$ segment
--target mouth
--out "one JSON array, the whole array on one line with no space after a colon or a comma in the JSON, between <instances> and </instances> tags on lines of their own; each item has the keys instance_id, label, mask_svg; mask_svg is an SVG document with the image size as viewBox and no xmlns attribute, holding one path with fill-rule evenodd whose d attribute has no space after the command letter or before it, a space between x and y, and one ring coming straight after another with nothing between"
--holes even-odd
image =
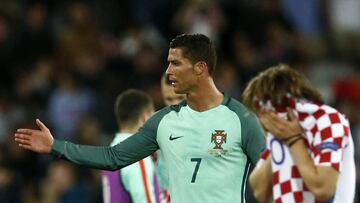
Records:
<instances>
[{"instance_id":1,"label":"mouth","mask_svg":"<svg viewBox=\"0 0 360 203\"><path fill-rule=\"evenodd\" d=\"M177 81L171 78L169 78L169 83L174 87L177 83Z\"/></svg>"},{"instance_id":2,"label":"mouth","mask_svg":"<svg viewBox=\"0 0 360 203\"><path fill-rule=\"evenodd\" d=\"M177 83L176 81L171 81L171 85L174 87Z\"/></svg>"}]
</instances>

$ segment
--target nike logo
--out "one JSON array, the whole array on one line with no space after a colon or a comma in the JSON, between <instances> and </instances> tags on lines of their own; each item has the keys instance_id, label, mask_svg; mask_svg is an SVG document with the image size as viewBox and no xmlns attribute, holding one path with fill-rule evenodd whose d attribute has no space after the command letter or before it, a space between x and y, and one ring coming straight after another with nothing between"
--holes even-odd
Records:
<instances>
[{"instance_id":1,"label":"nike logo","mask_svg":"<svg viewBox=\"0 0 360 203\"><path fill-rule=\"evenodd\" d=\"M170 135L169 140L172 141L182 137L184 136L178 136L172 137L174 136Z\"/></svg>"}]
</instances>

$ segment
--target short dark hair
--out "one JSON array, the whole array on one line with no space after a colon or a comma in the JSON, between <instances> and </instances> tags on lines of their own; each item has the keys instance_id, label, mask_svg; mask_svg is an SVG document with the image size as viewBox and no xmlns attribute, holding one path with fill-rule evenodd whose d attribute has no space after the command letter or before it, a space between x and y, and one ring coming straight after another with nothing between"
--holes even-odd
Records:
<instances>
[{"instance_id":1,"label":"short dark hair","mask_svg":"<svg viewBox=\"0 0 360 203\"><path fill-rule=\"evenodd\" d=\"M196 62L203 61L207 63L208 69L210 75L213 75L217 61L217 56L215 47L212 41L206 36L202 34L183 34L176 36L170 43L170 48L181 48L185 57L188 58L194 65Z\"/></svg>"},{"instance_id":2,"label":"short dark hair","mask_svg":"<svg viewBox=\"0 0 360 203\"><path fill-rule=\"evenodd\" d=\"M119 94L116 100L114 109L115 111L115 115L119 126L130 126L135 125L138 120L143 112L149 111L152 106L153 108L153 103L152 99L149 95L142 91L134 89L129 89Z\"/></svg>"}]
</instances>

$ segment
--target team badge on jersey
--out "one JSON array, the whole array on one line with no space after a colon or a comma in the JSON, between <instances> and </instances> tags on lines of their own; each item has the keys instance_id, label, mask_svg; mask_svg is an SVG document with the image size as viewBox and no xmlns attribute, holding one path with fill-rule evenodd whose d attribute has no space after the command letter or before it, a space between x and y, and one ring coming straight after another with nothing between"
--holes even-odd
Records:
<instances>
[{"instance_id":1,"label":"team badge on jersey","mask_svg":"<svg viewBox=\"0 0 360 203\"><path fill-rule=\"evenodd\" d=\"M225 143L226 143L226 139L227 135L228 134L224 133L224 130L215 130L215 134L214 132L211 136L211 142L214 142L215 146L211 149L208 150L210 154L218 157L226 154L227 150L223 149L222 144Z\"/></svg>"}]
</instances>

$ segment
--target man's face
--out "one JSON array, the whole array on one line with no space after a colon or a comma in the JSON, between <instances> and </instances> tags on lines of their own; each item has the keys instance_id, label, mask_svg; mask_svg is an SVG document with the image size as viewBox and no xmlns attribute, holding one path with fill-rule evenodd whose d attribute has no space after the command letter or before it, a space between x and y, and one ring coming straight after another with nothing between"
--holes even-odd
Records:
<instances>
[{"instance_id":1,"label":"man's face","mask_svg":"<svg viewBox=\"0 0 360 203\"><path fill-rule=\"evenodd\" d=\"M161 89L163 98L165 105L170 106L170 105L174 105L179 103L186 98L184 94L177 94L174 92L174 88L170 85L166 84L166 83L164 80L161 85Z\"/></svg>"},{"instance_id":2,"label":"man's face","mask_svg":"<svg viewBox=\"0 0 360 203\"><path fill-rule=\"evenodd\" d=\"M190 60L184 57L182 52L183 52L181 48L170 48L168 58L169 65L166 71L166 73L169 77L169 79L172 83L175 93L180 94L185 94L192 90L196 85L196 76L194 72L194 67L190 61Z\"/></svg>"}]
</instances>

